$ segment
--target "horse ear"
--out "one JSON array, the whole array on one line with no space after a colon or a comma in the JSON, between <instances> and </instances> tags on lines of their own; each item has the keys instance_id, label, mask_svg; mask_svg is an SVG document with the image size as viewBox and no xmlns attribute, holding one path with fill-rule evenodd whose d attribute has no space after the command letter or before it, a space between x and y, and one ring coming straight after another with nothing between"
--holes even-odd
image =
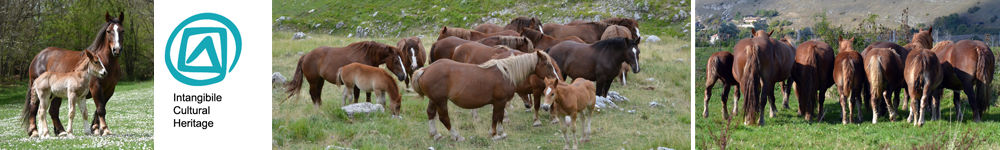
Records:
<instances>
[{"instance_id":1,"label":"horse ear","mask_svg":"<svg viewBox=\"0 0 1000 150\"><path fill-rule=\"evenodd\" d=\"M852 42L854 41L855 37L852 36L849 40Z\"/></svg>"},{"instance_id":2,"label":"horse ear","mask_svg":"<svg viewBox=\"0 0 1000 150\"><path fill-rule=\"evenodd\" d=\"M843 39L842 35L839 35L838 37L838 41L843 41Z\"/></svg>"},{"instance_id":3,"label":"horse ear","mask_svg":"<svg viewBox=\"0 0 1000 150\"><path fill-rule=\"evenodd\" d=\"M94 60L94 56L93 55L90 51L86 50L83 51L86 53L84 53L87 58L91 60Z\"/></svg>"},{"instance_id":4,"label":"horse ear","mask_svg":"<svg viewBox=\"0 0 1000 150\"><path fill-rule=\"evenodd\" d=\"M109 13L107 11L105 15L105 20L106 22L110 22L111 21L111 17Z\"/></svg>"},{"instance_id":5,"label":"horse ear","mask_svg":"<svg viewBox=\"0 0 1000 150\"><path fill-rule=\"evenodd\" d=\"M751 34L752 36L756 36L757 32L754 28L751 27L750 30L751 28Z\"/></svg>"},{"instance_id":6,"label":"horse ear","mask_svg":"<svg viewBox=\"0 0 1000 150\"><path fill-rule=\"evenodd\" d=\"M118 18L118 20L121 22L119 23L124 22L124 12L120 12L120 14Z\"/></svg>"},{"instance_id":7,"label":"horse ear","mask_svg":"<svg viewBox=\"0 0 1000 150\"><path fill-rule=\"evenodd\" d=\"M933 31L933 28L932 30L933 27L930 27L926 30L930 33L934 32Z\"/></svg>"},{"instance_id":8,"label":"horse ear","mask_svg":"<svg viewBox=\"0 0 1000 150\"><path fill-rule=\"evenodd\" d=\"M773 34L774 30L771 31L767 34L769 38L772 34Z\"/></svg>"}]
</instances>

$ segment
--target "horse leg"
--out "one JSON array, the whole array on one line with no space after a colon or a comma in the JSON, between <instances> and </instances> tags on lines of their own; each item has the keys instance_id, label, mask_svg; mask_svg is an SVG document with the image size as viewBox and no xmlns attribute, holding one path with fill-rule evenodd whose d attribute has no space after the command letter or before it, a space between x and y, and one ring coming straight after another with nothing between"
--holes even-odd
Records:
<instances>
[{"instance_id":1,"label":"horse leg","mask_svg":"<svg viewBox=\"0 0 1000 150\"><path fill-rule=\"evenodd\" d=\"M539 110L541 101L542 91L541 93L539 89L533 89L532 97L534 112L533 122L532 126L537 127L541 126L542 124L539 119Z\"/></svg>"},{"instance_id":2,"label":"horse leg","mask_svg":"<svg viewBox=\"0 0 1000 150\"><path fill-rule=\"evenodd\" d=\"M767 81L765 80L760 81L762 82L764 86L761 92L763 92L764 93L760 94L757 95L762 96L760 100L767 100L762 98L770 98L771 104L771 112L770 117L774 117L774 111L776 111L775 104L773 103L775 98L774 97L774 82ZM764 126L765 118L764 120L763 113L765 108L767 104L766 102L762 103L759 104L763 104L758 108L760 114L757 119L759 127L760 126Z\"/></svg>"},{"instance_id":3,"label":"horse leg","mask_svg":"<svg viewBox=\"0 0 1000 150\"><path fill-rule=\"evenodd\" d=\"M569 135L569 129L568 131L569 126L570 125L562 122L561 121L558 125L561 127L562 134L565 142L563 149L566 150L570 148L571 143L571 139ZM568 120L570 119L569 116L564 117ZM557 105L556 107L558 107Z\"/></svg>"},{"instance_id":4,"label":"horse leg","mask_svg":"<svg viewBox=\"0 0 1000 150\"><path fill-rule=\"evenodd\" d=\"M723 107L722 112L723 118L728 120L731 117L729 113L727 112L728 108L728 98L730 91L731 86L724 86L723 88L723 92L720 99L722 103ZM706 107L708 103L706 100ZM734 104L734 108L736 107ZM707 115L706 116L707 118Z\"/></svg>"},{"instance_id":5,"label":"horse leg","mask_svg":"<svg viewBox=\"0 0 1000 150\"><path fill-rule=\"evenodd\" d=\"M586 113L584 115L585 123L586 123L584 131L584 136L582 142L588 142L590 139L590 134L592 134L591 126L593 117L594 109L591 104L591 106L586 107L585 109L587 109Z\"/></svg>"},{"instance_id":6,"label":"horse leg","mask_svg":"<svg viewBox=\"0 0 1000 150\"><path fill-rule=\"evenodd\" d=\"M30 84L29 87L27 94L25 104L27 108L25 109L29 111L26 116L21 116L29 119L28 120L27 122L28 124L26 132L29 136L30 137L37 137L38 135L36 119L37 115L38 115L37 110L39 110L39 108L38 104L41 99L31 94L35 92L34 91Z\"/></svg>"},{"instance_id":7,"label":"horse leg","mask_svg":"<svg viewBox=\"0 0 1000 150\"><path fill-rule=\"evenodd\" d=\"M50 98L50 93L44 92L39 91L41 90L36 90L36 92L38 96L39 101L38 102L38 107L39 109L37 110L38 114L39 120L38 120L40 128L38 132L40 135L40 137L49 137L49 131L46 119L45 118L48 113L47 109L50 109L49 105L53 100L48 98Z\"/></svg>"},{"instance_id":8,"label":"horse leg","mask_svg":"<svg viewBox=\"0 0 1000 150\"><path fill-rule=\"evenodd\" d=\"M503 121L505 117L505 107L506 103L502 102L496 102L493 104L494 108L493 107L492 125L491 130L490 137L491 135L493 140L498 140L506 138L507 135L504 132L502 119Z\"/></svg>"},{"instance_id":9,"label":"horse leg","mask_svg":"<svg viewBox=\"0 0 1000 150\"><path fill-rule=\"evenodd\" d=\"M386 98L386 91L383 91L375 90L377 100L377 104L378 103L386 107L390 106L385 103L387 103Z\"/></svg>"},{"instance_id":10,"label":"horse leg","mask_svg":"<svg viewBox=\"0 0 1000 150\"><path fill-rule=\"evenodd\" d=\"M709 106L709 100L711 99L711 95L715 80L713 79L709 79L706 83L703 102L703 109L702 114L703 118L708 118L709 112L708 110ZM726 106L725 108L726 102L725 97L723 97L723 111L725 114ZM724 88L728 89L728 85Z\"/></svg>"},{"instance_id":11,"label":"horse leg","mask_svg":"<svg viewBox=\"0 0 1000 150\"><path fill-rule=\"evenodd\" d=\"M429 102L426 112L428 116L428 121L430 137L434 140L438 140L442 138L443 138L443 136L437 132L437 129L435 123L435 117L438 117L436 113L437 113L438 109L436 104L435 106L432 98Z\"/></svg>"},{"instance_id":12,"label":"horse leg","mask_svg":"<svg viewBox=\"0 0 1000 150\"><path fill-rule=\"evenodd\" d=\"M51 120L52 118L53 126L53 132L51 133L61 133L65 131L65 129L58 115L60 110L58 109L61 107L61 103L63 99L58 97L53 97L51 101L48 106L48 114L56 114L54 115L50 115Z\"/></svg>"},{"instance_id":13,"label":"horse leg","mask_svg":"<svg viewBox=\"0 0 1000 150\"><path fill-rule=\"evenodd\" d=\"M447 108L447 100L440 100L444 102L433 103L436 105L439 119L442 123L449 131L451 135L451 139L455 141L459 141L460 142L465 140L465 138L459 135L459 134L456 129L451 126L450 119Z\"/></svg>"},{"instance_id":14,"label":"horse leg","mask_svg":"<svg viewBox=\"0 0 1000 150\"><path fill-rule=\"evenodd\" d=\"M902 99L907 101L903 103L906 104L907 102L909 106L906 106L909 112L906 120L907 120L908 123L914 123L915 126L916 124L917 123L913 122L915 118L915 114L920 110L917 110L913 107L917 107L916 103L918 102L913 95L919 95L916 91L918 90L910 90L906 92L904 92L904 95L912 95L908 97L910 98L908 99L904 99L906 98ZM914 89L916 85L907 85L907 89Z\"/></svg>"},{"instance_id":15,"label":"horse leg","mask_svg":"<svg viewBox=\"0 0 1000 150\"><path fill-rule=\"evenodd\" d=\"M960 94L957 90L953 90L953 101L956 117L959 122L961 122L963 119L964 113L963 115L962 108L962 101L960 95Z\"/></svg>"},{"instance_id":16,"label":"horse leg","mask_svg":"<svg viewBox=\"0 0 1000 150\"><path fill-rule=\"evenodd\" d=\"M933 115L932 116L932 120L939 120L940 118L940 107L941 97L943 94L943 90L941 89L936 89L938 90L934 90L934 93L932 97L933 101L932 107L932 111Z\"/></svg>"},{"instance_id":17,"label":"horse leg","mask_svg":"<svg viewBox=\"0 0 1000 150\"><path fill-rule=\"evenodd\" d=\"M570 111L572 113L570 117L572 118L568 120L569 125L568 125L571 131L572 132L570 136L573 144L572 147L573 150L577 150L578 148L578 144L579 142L576 137L577 137L577 128L575 122L578 120L576 110L567 110Z\"/></svg>"},{"instance_id":18,"label":"horse leg","mask_svg":"<svg viewBox=\"0 0 1000 150\"><path fill-rule=\"evenodd\" d=\"M90 122L87 122L88 119L89 121L89 117L87 113L88 111L86 106L86 102L84 98L82 96L79 101L75 103L79 109L77 110L80 110L80 114L82 115L84 122L86 125L84 129L85 129L85 134L90 135L92 132L91 126ZM72 127L69 128L72 129Z\"/></svg>"},{"instance_id":19,"label":"horse leg","mask_svg":"<svg viewBox=\"0 0 1000 150\"><path fill-rule=\"evenodd\" d=\"M882 92L883 95L882 95L888 111L889 115L888 117L889 121L894 121L894 117L897 115L896 112L896 108L893 104L892 106L892 99L895 98L896 93L892 91L890 90Z\"/></svg>"},{"instance_id":20,"label":"horse leg","mask_svg":"<svg viewBox=\"0 0 1000 150\"><path fill-rule=\"evenodd\" d=\"M322 102L321 97L321 92L323 87L324 81L320 80L318 81L320 82L315 82L312 80L308 80L310 81L309 86L310 84L310 88L309 92L314 105L314 108L318 109Z\"/></svg>"},{"instance_id":21,"label":"horse leg","mask_svg":"<svg viewBox=\"0 0 1000 150\"><path fill-rule=\"evenodd\" d=\"M72 128L75 115L76 111L76 107L75 103L78 103L75 101L82 101L81 98L78 98L77 94L70 92L68 93L67 94L67 98L69 102L69 107L68 105L69 110L67 130L58 134L59 137L64 137L68 136L69 137L73 137L72 132L73 128Z\"/></svg>"},{"instance_id":22,"label":"horse leg","mask_svg":"<svg viewBox=\"0 0 1000 150\"><path fill-rule=\"evenodd\" d=\"M774 84L770 84L772 85L769 87L764 87L767 89L772 89L770 90L764 90L760 92L768 93L770 94L763 94L763 96L766 96L761 100L765 100L765 103L769 103L770 107L769 111L769 117L773 118L776 116L777 108L775 101L776 101L776 97L774 95ZM791 86L783 86L782 90L787 89ZM786 97L785 96L786 101L784 102L787 102L787 96L789 95L785 95ZM790 81L785 81L786 84ZM800 108L800 115L802 110ZM786 107L785 109L790 109Z\"/></svg>"},{"instance_id":23,"label":"horse leg","mask_svg":"<svg viewBox=\"0 0 1000 150\"><path fill-rule=\"evenodd\" d=\"M974 112L974 118L976 122L980 122L982 121L982 117L990 105L990 100L988 90L993 87L991 87L983 81L976 81L975 83L976 88L975 91L976 95L976 99L978 107L975 107Z\"/></svg>"},{"instance_id":24,"label":"horse leg","mask_svg":"<svg viewBox=\"0 0 1000 150\"><path fill-rule=\"evenodd\" d=\"M353 88L343 88L342 93L342 98L343 98L342 102L342 106L346 106L346 102L350 99L353 99Z\"/></svg>"},{"instance_id":25,"label":"horse leg","mask_svg":"<svg viewBox=\"0 0 1000 150\"><path fill-rule=\"evenodd\" d=\"M931 94L932 90L929 85L924 87L922 95L921 94L919 109L917 112L919 113L919 121L915 121L916 126L922 126L925 122L924 117L924 113L928 106L928 102L927 96ZM911 98L914 98L916 96L911 96Z\"/></svg>"},{"instance_id":26,"label":"horse leg","mask_svg":"<svg viewBox=\"0 0 1000 150\"><path fill-rule=\"evenodd\" d=\"M358 101L360 97L360 91L361 93L360 89L355 86L351 86L346 88L353 88L354 102L354 103L358 103L360 101ZM369 97L367 102L371 102ZM370 96L369 94L368 96Z\"/></svg>"},{"instance_id":27,"label":"horse leg","mask_svg":"<svg viewBox=\"0 0 1000 150\"><path fill-rule=\"evenodd\" d=\"M366 96L366 102L371 102L371 92L365 92ZM359 90L357 87L356 90Z\"/></svg>"},{"instance_id":28,"label":"horse leg","mask_svg":"<svg viewBox=\"0 0 1000 150\"><path fill-rule=\"evenodd\" d=\"M793 82L789 79L782 82L784 84L781 84L782 86L783 102L783 106L781 106L785 109L790 109L790 108L788 104L790 94ZM776 110L775 106L773 106L772 107L772 116L770 117L773 117L773 111L777 111ZM771 96L772 98L772 100L770 100L771 104L774 105L775 104L773 99L773 96ZM773 93L773 90L769 92Z\"/></svg>"},{"instance_id":29,"label":"horse leg","mask_svg":"<svg viewBox=\"0 0 1000 150\"><path fill-rule=\"evenodd\" d=\"M733 106L732 113L733 115L737 115L738 108L739 104L738 102L741 96L741 92L740 88L738 84L734 84L730 86L735 86L735 96L733 96Z\"/></svg>"},{"instance_id":30,"label":"horse leg","mask_svg":"<svg viewBox=\"0 0 1000 150\"><path fill-rule=\"evenodd\" d=\"M828 88L820 88L817 94L818 97L817 98L816 104L818 107L818 120L816 121L821 121L824 119L826 111L824 105L825 101L825 97L826 89Z\"/></svg>"},{"instance_id":31,"label":"horse leg","mask_svg":"<svg viewBox=\"0 0 1000 150\"><path fill-rule=\"evenodd\" d=\"M106 105L110 98L111 94L113 94L114 88L115 87L111 87L108 91L110 93L105 93L105 89L101 87L91 86L91 92L93 101L94 100L96 108L95 114L94 116L95 120L100 120L96 122L98 122L100 127L100 132L102 136L113 135L113 134L110 130L106 120Z\"/></svg>"},{"instance_id":32,"label":"horse leg","mask_svg":"<svg viewBox=\"0 0 1000 150\"><path fill-rule=\"evenodd\" d=\"M851 112L847 110L850 109L849 99L850 93L845 93L843 89L847 88L845 87L838 86L838 91L842 91L838 99L842 109L841 114L842 120L842 124L847 124L849 121L851 116L850 114Z\"/></svg>"}]
</instances>

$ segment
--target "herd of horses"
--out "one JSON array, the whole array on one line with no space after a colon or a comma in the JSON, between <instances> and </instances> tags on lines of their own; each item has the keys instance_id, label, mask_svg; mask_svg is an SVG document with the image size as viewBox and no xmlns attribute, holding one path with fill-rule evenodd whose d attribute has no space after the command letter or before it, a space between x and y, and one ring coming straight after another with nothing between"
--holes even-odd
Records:
<instances>
[{"instance_id":1,"label":"herd of horses","mask_svg":"<svg viewBox=\"0 0 1000 150\"><path fill-rule=\"evenodd\" d=\"M124 18L123 11L117 18L105 13L105 22L100 27L91 45L82 51L67 50L56 47L49 47L42 50L33 58L28 68L29 82L25 100L25 106L21 114L21 123L29 137L50 137L46 115L51 117L53 124L53 133L59 136L74 136L72 126L75 111L77 106L83 116L84 120L88 120L86 104L84 100L92 97L96 107L94 119L85 126L85 134L106 136L112 134L105 118L106 114L106 105L115 92L115 88L122 74L118 59L122 51L122 44L125 39L123 33L125 29L122 25ZM69 120L70 128L64 128L59 117L59 109L63 98L69 99Z\"/></svg>"},{"instance_id":2,"label":"herd of horses","mask_svg":"<svg viewBox=\"0 0 1000 150\"><path fill-rule=\"evenodd\" d=\"M878 123L878 117L887 116L890 121L895 121L901 97L896 97L901 93L908 97L903 99L909 113L906 120L916 126L921 126L925 123L924 114L929 112L932 120L940 119L940 100L944 89L952 89L957 120L963 119L963 103L959 91L965 93L974 116L974 121L979 122L989 106L992 79L995 68L995 59L991 49L984 42L975 40L943 41L933 45L932 27L914 34L911 42L902 46L889 42L875 42L860 52L853 50L854 38L838 39L839 53L835 55L830 45L820 41L806 41L796 46L786 38L779 39L771 38L771 33L751 29L753 37L743 39L737 43L732 52L724 51L713 53L707 60L707 78L702 116L707 118L709 113L708 106L714 84L718 80L724 85L721 97L723 118L730 119L727 103L730 87L735 86L739 88L734 99L733 114L738 113L736 104L741 97L745 125L764 125L763 111L770 104L770 117L775 117L774 85L780 82L784 97L784 108L788 109L788 97L793 87L799 102L798 114L809 120L822 120L826 111L823 106L827 89L833 85L838 87L842 124L859 123L863 118L861 111L864 102L872 112L872 123Z\"/></svg>"},{"instance_id":3,"label":"herd of horses","mask_svg":"<svg viewBox=\"0 0 1000 150\"><path fill-rule=\"evenodd\" d=\"M537 18L517 17L504 27L488 23L478 26L474 30L449 27L443 27L427 53L418 37L403 38L394 46L371 41L353 43L343 47L319 47L301 56L294 71L294 78L285 85L289 99L300 92L304 78L309 84L309 93L315 107L321 105L320 92L325 82L346 86L344 92L344 102L353 98L357 103L361 91L379 93L388 92L392 103L388 106L395 118L400 112L399 90L392 79L392 74L420 97L428 97L427 115L431 138L436 140L443 138L437 131L434 118L439 119L450 132L452 140L461 141L465 140L451 125L448 109L448 102L465 109L473 109L493 105L493 112L490 136L495 140L506 138L501 119L505 119L505 108L516 93L528 108L534 106L535 112L533 126L540 126L538 111L540 105L551 109L553 123L559 122L556 115L567 116L566 122L575 122L578 112L594 109L596 96L606 96L612 82L621 74L623 83L625 71L640 72L638 24L634 19L611 18L600 21L575 21L568 24L541 23ZM385 97L380 95L378 103L385 105ZM586 140L590 132L589 124L584 134ZM577 79L571 84L566 84L565 80ZM385 64L387 71L376 67ZM567 137L567 149L571 143ZM584 118L590 119L589 111ZM573 141L572 148L578 145Z\"/></svg>"}]
</instances>

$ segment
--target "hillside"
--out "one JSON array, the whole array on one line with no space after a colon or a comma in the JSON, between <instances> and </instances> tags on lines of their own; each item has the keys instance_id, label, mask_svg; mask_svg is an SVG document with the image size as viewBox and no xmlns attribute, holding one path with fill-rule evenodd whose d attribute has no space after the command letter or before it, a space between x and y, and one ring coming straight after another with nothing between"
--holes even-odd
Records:
<instances>
[{"instance_id":1,"label":"hillside","mask_svg":"<svg viewBox=\"0 0 1000 150\"><path fill-rule=\"evenodd\" d=\"M815 22L812 15L818 13L825 13L834 25L843 25L847 27L856 27L860 22L871 14L875 14L879 16L876 22L888 26L897 26L901 24L903 10L909 8L909 26L917 26L922 23L930 26L935 18L956 13L965 18L968 23L984 22L983 26L1000 26L1000 21L990 22L990 18L1000 13L1000 9L989 9L1000 7L1000 1L988 0L900 0L896 1L878 0L740 0L734 2L730 0L699 0L696 4L696 9L699 20L720 15L730 19L738 12L742 14L751 14L760 9L780 11L779 16L772 18L779 20L790 20L795 23L790 27L798 29L805 27L812 26ZM981 9L971 14L966 11L975 6L987 9Z\"/></svg>"}]
</instances>

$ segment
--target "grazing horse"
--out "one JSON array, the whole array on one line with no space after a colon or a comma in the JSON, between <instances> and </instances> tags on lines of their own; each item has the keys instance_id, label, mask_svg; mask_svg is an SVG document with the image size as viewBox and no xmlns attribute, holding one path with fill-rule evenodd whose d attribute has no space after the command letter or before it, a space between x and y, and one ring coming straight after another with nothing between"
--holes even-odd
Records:
<instances>
[{"instance_id":1,"label":"grazing horse","mask_svg":"<svg viewBox=\"0 0 1000 150\"><path fill-rule=\"evenodd\" d=\"M545 81L546 88L545 93L545 100L541 107L545 110L552 108L558 108L551 111L566 118L564 125L560 125L562 128L562 134L564 138L565 144L563 149L569 149L572 143L572 149L578 149L578 142L587 142L590 140L592 116L596 107L596 100L594 83L588 80L580 78L576 78L571 85L557 79L546 78ZM577 113L582 113L582 119L585 124L584 129L584 133L579 141L576 140L576 122L578 117Z\"/></svg>"},{"instance_id":2,"label":"grazing horse","mask_svg":"<svg viewBox=\"0 0 1000 150\"><path fill-rule=\"evenodd\" d=\"M639 39L630 40L622 37L617 37L598 42L593 44L588 44L566 41L555 46L545 51L553 56L553 58L558 64L563 72L562 77L582 78L595 81L597 85L597 95L602 97L607 96L608 91L612 82L620 71L621 63L628 63L634 69L632 73L638 73L640 70L638 62L638 56L640 52L637 46Z\"/></svg>"},{"instance_id":3,"label":"grazing horse","mask_svg":"<svg viewBox=\"0 0 1000 150\"><path fill-rule=\"evenodd\" d=\"M878 103L887 104L884 106L888 106L889 116L889 120L892 121L897 114L894 108L898 107L890 101L898 94L900 88L898 88L904 84L901 78L903 69L903 62L896 50L888 48L872 48L865 51L869 51L863 56L865 65L865 70L870 88L871 97L870 102L873 112L872 122L877 124L879 114L877 108ZM884 99L884 101L879 101L880 99Z\"/></svg>"},{"instance_id":4,"label":"grazing horse","mask_svg":"<svg viewBox=\"0 0 1000 150\"><path fill-rule=\"evenodd\" d=\"M943 76L940 68L941 65L935 53L928 49L914 49L908 54L904 72L904 77L910 97L909 104L909 114L906 121L912 122L915 126L922 126L924 123L924 117L925 111L929 109L933 110L934 104L938 101L937 97L931 96L942 91L938 86L941 84Z\"/></svg>"},{"instance_id":5,"label":"grazing horse","mask_svg":"<svg viewBox=\"0 0 1000 150\"><path fill-rule=\"evenodd\" d=\"M524 29L522 28L527 28L535 30L540 30L542 23L538 19L533 17L531 18L521 16L523 17L518 17L511 20L505 27L501 27L497 25L490 23L483 24L476 27L475 30L487 34L499 32L506 30L512 30L519 33L522 33Z\"/></svg>"},{"instance_id":6,"label":"grazing horse","mask_svg":"<svg viewBox=\"0 0 1000 150\"><path fill-rule=\"evenodd\" d=\"M601 38L601 40L610 39L610 38L619 37L623 37L631 39L633 39L632 35L629 30L629 29L623 26L613 25L607 28L603 34ZM626 76L626 74L629 69L627 64L623 63L622 66L621 70L618 74L621 81L623 85L627 85Z\"/></svg>"},{"instance_id":7,"label":"grazing horse","mask_svg":"<svg viewBox=\"0 0 1000 150\"><path fill-rule=\"evenodd\" d=\"M799 45L796 51L795 58L795 62L792 68L792 79L794 82L793 86L796 90L796 95L799 101L799 111L804 114L806 120L811 120L816 113L816 107L818 107L818 116L817 120L823 120L826 111L823 106L827 89L834 84L832 76L834 60L834 54L831 46L826 43L819 41L806 41Z\"/></svg>"},{"instance_id":8,"label":"grazing horse","mask_svg":"<svg viewBox=\"0 0 1000 150\"><path fill-rule=\"evenodd\" d=\"M639 31L638 28L638 23L635 19L621 18L617 17L613 17L611 18L605 19L601 21L600 22L613 25L617 25L627 27L631 33L635 33L632 37L632 38L636 38L640 37ZM566 24L567 25L574 25L586 23L589 21L580 20L576 20Z\"/></svg>"},{"instance_id":9,"label":"grazing horse","mask_svg":"<svg viewBox=\"0 0 1000 150\"><path fill-rule=\"evenodd\" d=\"M543 29L542 32L555 38L563 38L571 36L575 36L581 39L586 43L591 44L599 41L607 27L611 25L601 22L588 22L580 24L572 25L566 25L550 23L543 25Z\"/></svg>"},{"instance_id":10,"label":"grazing horse","mask_svg":"<svg viewBox=\"0 0 1000 150\"><path fill-rule=\"evenodd\" d=\"M302 78L304 77L309 82L310 90L309 90L314 106L318 108L322 102L320 97L324 82L325 81L338 85L343 84L336 80L340 68L351 63L359 63L371 66L377 66L383 64L396 75L399 81L405 80L408 76L400 53L402 53L398 48L373 41L363 41L350 44L345 47L333 47L321 46L307 53L300 58L296 67L293 80L285 85L287 89L286 91L289 95L282 103L289 98L299 93L302 86ZM360 89L355 89L354 98L357 99L360 93ZM370 103L370 93L367 93L368 97Z\"/></svg>"},{"instance_id":11,"label":"grazing horse","mask_svg":"<svg viewBox=\"0 0 1000 150\"><path fill-rule=\"evenodd\" d=\"M401 106L401 95L396 83L391 74L380 68L375 67L359 63L352 63L339 69L336 80L344 85L342 105L346 106L346 101L353 96L355 86L356 88L368 92L376 92L377 103L387 106L394 118L399 117ZM386 105L386 92L393 103ZM356 98L354 103L357 103Z\"/></svg>"},{"instance_id":12,"label":"grazing horse","mask_svg":"<svg viewBox=\"0 0 1000 150\"><path fill-rule=\"evenodd\" d=\"M534 45L535 49L544 49L542 50L548 49L553 46L565 41L572 41L580 43L585 43L581 39L575 36L571 36L558 39L551 36L545 34L537 30L523 30L520 35L529 39Z\"/></svg>"},{"instance_id":13,"label":"grazing horse","mask_svg":"<svg viewBox=\"0 0 1000 150\"><path fill-rule=\"evenodd\" d=\"M534 44L532 43L530 39L524 37L516 36L492 36L494 37L485 38L478 41L480 43L489 46L503 45L504 46L527 53L534 52L535 50Z\"/></svg>"},{"instance_id":14,"label":"grazing horse","mask_svg":"<svg viewBox=\"0 0 1000 150\"><path fill-rule=\"evenodd\" d=\"M450 36L455 36L465 40L476 41L486 38L494 36L506 35L507 36L518 36L520 33L513 31L504 30L504 31L493 33L483 33L478 31L465 29L461 28L455 28L443 27L443 29L439 32L439 36L437 40L441 40Z\"/></svg>"},{"instance_id":15,"label":"grazing horse","mask_svg":"<svg viewBox=\"0 0 1000 150\"><path fill-rule=\"evenodd\" d=\"M863 92L862 88L867 82L862 55L853 49L853 45L854 37L847 39L839 38L840 47L839 48L840 53L837 54L833 65L833 72L832 77L837 87L837 91L840 95L839 101L842 109L841 114L843 124L852 123L860 120L861 110L861 96ZM820 93L818 94L822 95L825 93Z\"/></svg>"},{"instance_id":16,"label":"grazing horse","mask_svg":"<svg viewBox=\"0 0 1000 150\"><path fill-rule=\"evenodd\" d=\"M991 48L981 41L967 40L962 40L950 45L951 41L944 41L945 43L939 43L937 47L934 47L936 55L950 68L945 69L943 88L953 89L956 114L959 120L963 119L961 101L958 90L963 90L965 93L973 111L974 121L979 122L983 114L989 106L990 99L989 94L995 68L995 60Z\"/></svg>"},{"instance_id":17,"label":"grazing horse","mask_svg":"<svg viewBox=\"0 0 1000 150\"><path fill-rule=\"evenodd\" d=\"M403 63L405 67L405 64L409 64L405 71L408 73L423 67L427 59L424 48L421 41L418 37L413 36L401 39L397 44L397 48L402 49ZM405 86L409 87L410 78L404 79Z\"/></svg>"},{"instance_id":18,"label":"grazing horse","mask_svg":"<svg viewBox=\"0 0 1000 150\"><path fill-rule=\"evenodd\" d=\"M84 51L85 57L72 72L46 72L42 74L31 83L31 87L33 98L32 102L39 104L38 111L42 128L40 132L32 132L29 137L35 137L40 135L47 138L49 135L46 119L44 119L49 105L53 97L67 98L70 104L69 109L70 112L68 122L69 124L66 132L57 132L59 136L66 136L73 137L72 127L75 114L75 110L79 108L84 120L88 120L85 97L89 89L88 85L93 78L102 78L107 72L101 60L89 51ZM86 123L85 129L87 130L86 134L90 134L90 123ZM60 114L48 114L53 116L57 116Z\"/></svg>"},{"instance_id":19,"label":"grazing horse","mask_svg":"<svg viewBox=\"0 0 1000 150\"><path fill-rule=\"evenodd\" d=\"M722 112L724 118L729 119L730 117L728 110L728 96L731 86L736 86L738 89L738 83L733 75L732 68L734 58L733 54L728 51L721 51L712 54L708 59L706 69L706 86L704 96L703 118L707 118L709 116L708 105L711 98L711 93L715 83L717 80L721 80L723 88L723 92L721 96L721 100L723 107ZM740 95L739 89L737 90L735 95ZM740 96L734 96L734 99L738 99ZM734 105L734 112L736 110Z\"/></svg>"},{"instance_id":20,"label":"grazing horse","mask_svg":"<svg viewBox=\"0 0 1000 150\"><path fill-rule=\"evenodd\" d=\"M124 12L115 18L106 13L104 22L99 29L93 42L85 51L89 51L102 61L102 65L106 66L107 73L104 77L89 81L89 93L85 98L92 98L96 105L96 109L93 120L90 127L93 135L112 135L106 120L106 105L108 101L114 94L115 88L122 73L118 60L122 49L124 38L122 34L125 30L121 23L124 21ZM28 67L29 83L31 83L42 74L48 72L71 72L84 58L84 51L75 51L67 50L55 47L48 47L37 54ZM37 131L35 119L39 108L38 103L31 103L30 89L26 94L25 105L21 115L23 125L27 126L27 133L30 134ZM59 108L63 99L57 97L52 99L52 102L48 109L50 114L59 114ZM64 131L63 127L57 115L51 116L54 126L55 133L60 133Z\"/></svg>"},{"instance_id":21,"label":"grazing horse","mask_svg":"<svg viewBox=\"0 0 1000 150\"><path fill-rule=\"evenodd\" d=\"M745 115L744 120L744 124L749 125L764 125L764 119L761 115L770 98L772 105L772 113L774 110L774 88L774 82L786 81L785 93L788 94L787 80L791 75L791 69L794 62L795 54L794 50L783 46L776 40L769 37L771 32L758 31L751 29L755 36L751 38L741 40L734 48L734 58L733 73L738 82L744 101L743 111Z\"/></svg>"},{"instance_id":22,"label":"grazing horse","mask_svg":"<svg viewBox=\"0 0 1000 150\"><path fill-rule=\"evenodd\" d=\"M442 39L440 39L432 44L429 56L429 63L432 63L440 59L446 59L451 57L456 47L463 44L470 43L474 43L475 41L466 40L461 38L452 36L453 37L449 37Z\"/></svg>"},{"instance_id":23,"label":"grazing horse","mask_svg":"<svg viewBox=\"0 0 1000 150\"><path fill-rule=\"evenodd\" d=\"M516 84L520 83L532 74L546 78L554 78L558 76L547 70L555 70L554 65L548 60L553 59L542 51L531 54L518 55L502 59L496 59L480 64L470 64L457 62L450 60L443 60L437 61L426 67L418 70L414 73L413 88L420 98L425 96L429 99L427 113L431 139L437 140L442 138L441 134L437 132L433 118L438 117L451 134L451 139L457 141L464 141L464 137L460 136L456 129L452 127L448 113L448 100L462 108L468 109L479 108L489 104L493 105L493 115L490 135L495 141L506 137L501 122L507 102L512 98L516 89Z\"/></svg>"}]
</instances>

